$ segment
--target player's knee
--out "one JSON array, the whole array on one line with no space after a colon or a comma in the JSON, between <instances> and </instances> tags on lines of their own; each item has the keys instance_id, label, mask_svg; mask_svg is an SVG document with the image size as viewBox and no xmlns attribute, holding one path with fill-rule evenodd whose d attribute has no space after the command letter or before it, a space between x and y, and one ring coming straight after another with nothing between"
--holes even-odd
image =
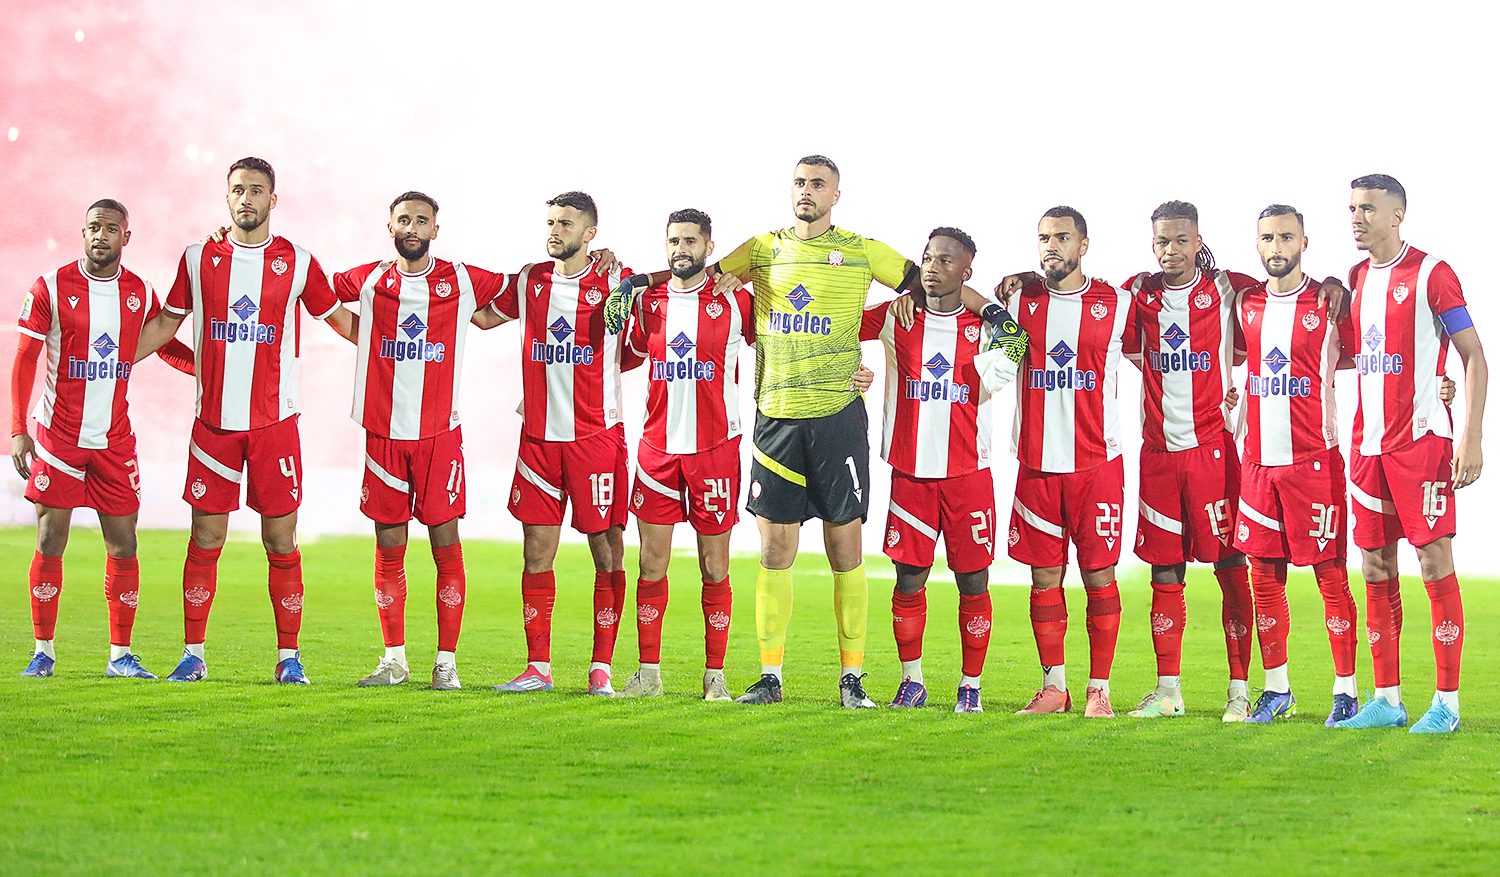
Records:
<instances>
[{"instance_id":1,"label":"player's knee","mask_svg":"<svg viewBox=\"0 0 1500 877\"><path fill-rule=\"evenodd\" d=\"M1215 571L1243 567L1247 564L1246 556L1242 553L1236 552L1230 556L1214 562ZM1185 563L1183 566L1185 576Z\"/></svg>"},{"instance_id":2,"label":"player's knee","mask_svg":"<svg viewBox=\"0 0 1500 877\"><path fill-rule=\"evenodd\" d=\"M1361 566L1362 575L1366 581L1384 582L1397 577L1397 568L1393 557L1389 558L1382 553L1374 552L1366 552L1363 556Z\"/></svg>"},{"instance_id":3,"label":"player's knee","mask_svg":"<svg viewBox=\"0 0 1500 877\"><path fill-rule=\"evenodd\" d=\"M37 548L40 553L49 557L63 556L68 540L68 528L44 523L38 526Z\"/></svg>"},{"instance_id":4,"label":"player's knee","mask_svg":"<svg viewBox=\"0 0 1500 877\"><path fill-rule=\"evenodd\" d=\"M1451 540L1446 537L1417 549L1417 553L1422 579L1429 582L1439 580L1453 574L1454 570L1451 548Z\"/></svg>"},{"instance_id":5,"label":"player's knee","mask_svg":"<svg viewBox=\"0 0 1500 877\"><path fill-rule=\"evenodd\" d=\"M1151 578L1152 584L1185 584L1186 563L1173 565L1153 565Z\"/></svg>"},{"instance_id":6,"label":"player's knee","mask_svg":"<svg viewBox=\"0 0 1500 877\"><path fill-rule=\"evenodd\" d=\"M955 577L959 593L966 596L975 596L987 593L989 585L988 569L973 572L956 574Z\"/></svg>"},{"instance_id":7,"label":"player's knee","mask_svg":"<svg viewBox=\"0 0 1500 877\"><path fill-rule=\"evenodd\" d=\"M136 556L138 549L138 545L136 535L132 533L127 535L105 537L104 542L107 555L113 558L130 558Z\"/></svg>"}]
</instances>

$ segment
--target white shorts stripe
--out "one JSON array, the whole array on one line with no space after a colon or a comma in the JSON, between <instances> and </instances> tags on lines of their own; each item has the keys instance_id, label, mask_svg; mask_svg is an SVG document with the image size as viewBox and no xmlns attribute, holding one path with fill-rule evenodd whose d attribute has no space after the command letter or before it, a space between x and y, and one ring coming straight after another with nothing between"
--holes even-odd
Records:
<instances>
[{"instance_id":1,"label":"white shorts stripe","mask_svg":"<svg viewBox=\"0 0 1500 877\"><path fill-rule=\"evenodd\" d=\"M1367 493L1351 481L1349 487L1351 497L1362 506L1371 511L1385 515L1395 514L1395 509L1392 503L1377 498Z\"/></svg>"},{"instance_id":2,"label":"white shorts stripe","mask_svg":"<svg viewBox=\"0 0 1500 877\"><path fill-rule=\"evenodd\" d=\"M1182 522L1165 515L1142 501L1139 505L1141 516L1154 526L1171 533L1178 535L1183 535L1183 526Z\"/></svg>"},{"instance_id":3,"label":"white shorts stripe","mask_svg":"<svg viewBox=\"0 0 1500 877\"><path fill-rule=\"evenodd\" d=\"M370 455L365 454L365 467L380 481L395 490L405 493L410 493L410 485L405 481L394 476L377 463Z\"/></svg>"},{"instance_id":4,"label":"white shorts stripe","mask_svg":"<svg viewBox=\"0 0 1500 877\"><path fill-rule=\"evenodd\" d=\"M554 499L560 501L564 500L564 494L561 489L550 484L543 479L521 460L517 458L517 472L524 479Z\"/></svg>"},{"instance_id":5,"label":"white shorts stripe","mask_svg":"<svg viewBox=\"0 0 1500 877\"><path fill-rule=\"evenodd\" d=\"M241 480L242 472L228 467L199 448L195 442L190 442L190 454L206 467L225 480L238 484Z\"/></svg>"},{"instance_id":6,"label":"white shorts stripe","mask_svg":"<svg viewBox=\"0 0 1500 877\"><path fill-rule=\"evenodd\" d=\"M892 515L904 521L915 530L935 542L939 536L938 530L919 520L916 516L902 508L894 502L891 502L889 508Z\"/></svg>"},{"instance_id":7,"label":"white shorts stripe","mask_svg":"<svg viewBox=\"0 0 1500 877\"><path fill-rule=\"evenodd\" d=\"M1239 502L1238 510L1241 515L1260 525L1276 532L1281 532L1282 528L1280 523L1248 505L1243 496Z\"/></svg>"},{"instance_id":8,"label":"white shorts stripe","mask_svg":"<svg viewBox=\"0 0 1500 877\"><path fill-rule=\"evenodd\" d=\"M46 462L53 468L76 479L81 481L86 479L86 473L82 470L76 468L65 463L59 459L39 443L33 443L36 456Z\"/></svg>"},{"instance_id":9,"label":"white shorts stripe","mask_svg":"<svg viewBox=\"0 0 1500 877\"><path fill-rule=\"evenodd\" d=\"M1055 538L1062 538L1066 535L1063 528L1040 517L1017 500L1014 507L1018 514L1029 524L1036 529Z\"/></svg>"},{"instance_id":10,"label":"white shorts stripe","mask_svg":"<svg viewBox=\"0 0 1500 877\"><path fill-rule=\"evenodd\" d=\"M653 478L645 472L637 468L636 473L637 477L640 482L654 491L666 497L679 502L683 499L681 492L670 488Z\"/></svg>"}]
</instances>

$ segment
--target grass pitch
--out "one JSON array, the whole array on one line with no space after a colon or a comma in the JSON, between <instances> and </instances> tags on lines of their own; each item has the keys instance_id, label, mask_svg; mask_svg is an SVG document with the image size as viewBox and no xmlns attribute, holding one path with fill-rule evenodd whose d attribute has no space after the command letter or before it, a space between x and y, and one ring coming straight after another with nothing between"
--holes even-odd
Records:
<instances>
[{"instance_id":1,"label":"grass pitch","mask_svg":"<svg viewBox=\"0 0 1500 877\"><path fill-rule=\"evenodd\" d=\"M489 689L523 668L517 545L467 542L470 594L459 666L464 692L423 690L435 637L431 561L422 542L409 549L408 649L415 684L393 689L355 689L382 652L371 594L372 539L326 539L303 547L307 589L302 649L312 688L273 686L274 637L260 546L233 542L224 553L208 645L209 680L192 686L103 679L107 639L99 537L79 528L68 551L55 679L16 679L32 648L25 582L33 534L0 531L0 874L823 873L1346 872L1492 874L1500 870L1500 719L1494 582L1465 579L1467 642L1462 732L1439 740L1399 733L1325 731L1331 668L1315 585L1306 575L1292 580L1292 679L1303 713L1277 727L1222 726L1224 675L1218 589L1206 569L1190 572L1184 687L1189 716L1147 723L1122 716L1154 683L1144 580L1121 583L1126 615L1113 682L1118 721L1012 716L1039 681L1024 588L994 585L995 622L981 717L950 714L958 675L955 591L931 585L925 671L933 696L927 710L847 713L836 708L837 659L829 577L821 557L799 563L785 705L758 709L699 701L702 648L696 565L690 556L675 561L662 667L669 695L657 701L607 701L585 697L592 573L586 549L565 547L559 559L553 661L557 692L501 697ZM151 670L165 676L180 655L182 532L146 532L141 535L142 584L135 647ZM1410 578L1403 666L1412 719L1425 708L1433 678L1425 595ZM736 691L756 679L752 560L733 565L736 606L727 670ZM877 702L891 698L899 670L889 626L889 580L871 582L869 689ZM1081 596L1070 582L1072 680L1081 692L1087 656ZM614 663L617 686L635 667L635 637L627 624ZM1361 653L1360 680L1370 685L1368 651Z\"/></svg>"}]
</instances>

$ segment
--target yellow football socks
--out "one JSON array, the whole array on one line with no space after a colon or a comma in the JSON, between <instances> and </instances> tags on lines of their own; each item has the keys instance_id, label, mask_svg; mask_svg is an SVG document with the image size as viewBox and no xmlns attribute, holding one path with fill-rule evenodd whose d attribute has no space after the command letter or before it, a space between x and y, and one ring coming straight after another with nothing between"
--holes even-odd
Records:
<instances>
[{"instance_id":1,"label":"yellow football socks","mask_svg":"<svg viewBox=\"0 0 1500 877\"><path fill-rule=\"evenodd\" d=\"M841 662L845 672L858 671L862 666L865 649L868 606L868 590L865 570L862 564L852 570L833 573L833 592Z\"/></svg>"},{"instance_id":2,"label":"yellow football socks","mask_svg":"<svg viewBox=\"0 0 1500 877\"><path fill-rule=\"evenodd\" d=\"M760 566L756 584L756 627L762 667L778 667L782 664L787 631L792 610L792 591L793 575L791 569L773 570Z\"/></svg>"}]
</instances>

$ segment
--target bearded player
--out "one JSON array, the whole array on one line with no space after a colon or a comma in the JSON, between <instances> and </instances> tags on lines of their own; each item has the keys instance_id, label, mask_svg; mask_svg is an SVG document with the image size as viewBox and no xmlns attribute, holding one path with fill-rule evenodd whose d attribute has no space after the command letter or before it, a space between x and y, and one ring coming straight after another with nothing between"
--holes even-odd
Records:
<instances>
[{"instance_id":1,"label":"bearded player","mask_svg":"<svg viewBox=\"0 0 1500 877\"><path fill-rule=\"evenodd\" d=\"M226 239L190 245L183 254L163 311L143 331L146 346L165 342L192 313L197 394L184 497L192 509L192 528L183 574L185 650L169 681L195 682L206 677L205 645L207 624L217 587L217 565L227 535L229 513L239 507L243 480L249 506L260 515L262 538L268 562L268 585L277 632L278 660L273 677L281 684L308 684L298 647L303 599L302 564L296 540L297 511L302 499L298 392L299 306L347 339L352 339L352 315L340 306L322 269L310 252L270 231L270 215L277 202L274 168L263 159L248 157L235 162L228 171L226 200L233 226Z\"/></svg>"},{"instance_id":2,"label":"bearded player","mask_svg":"<svg viewBox=\"0 0 1500 877\"><path fill-rule=\"evenodd\" d=\"M115 199L99 199L88 208L82 233L83 257L36 279L23 300L17 328L20 335L11 380L13 465L27 484L24 495L37 509L37 543L28 578L36 649L22 677L52 677L56 662L54 635L63 581L63 556L75 507L96 510L106 552L104 590L109 616L111 652L104 671L107 677L154 679L130 648L139 588L136 525L140 499L134 435L129 419L127 388L134 364L155 350L139 344L143 327L160 311L153 287L121 265L122 254L131 237L127 208ZM39 354L48 352L43 394L36 410L37 434L34 441L26 425ZM191 350L175 341L159 355L174 368L192 374Z\"/></svg>"},{"instance_id":3,"label":"bearded player","mask_svg":"<svg viewBox=\"0 0 1500 877\"><path fill-rule=\"evenodd\" d=\"M1346 570L1347 514L1344 459L1339 446L1336 402L1333 391L1335 369L1355 353L1356 337L1348 311L1335 318L1321 299L1318 282L1304 275L1300 263L1307 244L1302 215L1288 205L1271 205L1261 212L1257 227L1257 247L1269 280L1242 292L1237 307L1246 356L1243 481L1234 546L1248 555L1255 603L1255 626L1266 676L1265 687L1245 721L1264 724L1296 712L1289 679L1287 645L1290 621L1286 595L1288 564L1312 567L1325 608L1325 619L1335 670L1332 710L1325 724L1329 726L1354 714L1357 613Z\"/></svg>"},{"instance_id":4,"label":"bearded player","mask_svg":"<svg viewBox=\"0 0 1500 877\"><path fill-rule=\"evenodd\" d=\"M585 247L597 234L598 213L594 200L583 192L567 192L547 201L547 262L525 266L489 307L479 312L474 323L485 328L515 319L522 320L521 380L523 395L522 432L509 506L523 526L522 600L529 664L515 679L494 687L503 693L552 690L551 619L556 593L554 565L565 507L572 505L572 528L586 535L595 566L593 655L587 682L590 695L612 696L611 663L626 593L623 537L627 459L621 406L620 375L627 352L618 335L605 332L604 299L629 269L604 271Z\"/></svg>"},{"instance_id":5,"label":"bearded player","mask_svg":"<svg viewBox=\"0 0 1500 877\"><path fill-rule=\"evenodd\" d=\"M1083 274L1080 261L1088 250L1087 223L1079 211L1062 205L1048 210L1039 221L1037 242L1044 282L1026 282L1020 289L1014 315L1030 338L1019 381L1014 443L1020 464L1009 531L1010 557L1031 567L1031 619L1043 671L1043 684L1020 714L1060 713L1072 710L1064 660L1067 611L1062 587L1070 540L1075 547L1087 598L1086 614L1091 660L1084 715L1091 718L1113 718L1109 682L1122 610L1114 571L1120 555L1123 466L1116 383L1124 344L1136 323L1132 294Z\"/></svg>"},{"instance_id":6,"label":"bearded player","mask_svg":"<svg viewBox=\"0 0 1500 877\"><path fill-rule=\"evenodd\" d=\"M648 369L647 408L631 496L641 544L636 606L640 667L618 694L626 698L663 695L660 663L662 631L668 602L668 570L674 525L687 520L697 535L706 659L702 687L704 701L731 701L722 670L733 608L729 574L729 534L738 519L737 501L740 494L740 408L738 358L741 348L754 341L751 297L745 290L718 296L705 268L713 249L711 218L700 210L686 209L670 213L666 226L666 252L672 279L645 291L636 301L626 341L634 354L645 359Z\"/></svg>"},{"instance_id":7,"label":"bearded player","mask_svg":"<svg viewBox=\"0 0 1500 877\"><path fill-rule=\"evenodd\" d=\"M802 524L816 517L823 521L823 540L832 573L841 667L839 698L845 708L875 708L862 686L868 595L860 534L869 499L867 418L862 400L851 379L860 365L859 327L871 282L902 292L915 286L916 266L884 244L832 225L831 210L840 198L838 167L825 156L804 156L795 166L791 189L794 224L747 241L715 266L725 287L751 282L755 307L757 421L752 443L751 481L746 509L757 518L763 546L756 590L756 620L763 675L738 701L766 705L782 701L782 664L792 598L793 568ZM618 290L611 309L615 325L628 307L629 289ZM965 289L966 307L1001 309L975 291ZM651 283L665 280L653 273Z\"/></svg>"},{"instance_id":8,"label":"bearded player","mask_svg":"<svg viewBox=\"0 0 1500 877\"><path fill-rule=\"evenodd\" d=\"M921 663L927 612L926 585L933 563L937 539L941 536L959 592L958 625L962 654L962 671L956 698L955 713L982 713L981 680L992 624L992 606L988 588L988 569L994 557L994 493L991 472L990 390L981 380L983 320L962 307L962 286L971 276L976 249L972 238L960 229L943 227L932 230L920 264L925 303L909 328L901 325L888 302L864 312L861 340L882 340L887 358L882 455L893 469L885 551L895 564L897 576L892 598L893 628L903 675L891 707L923 707L928 696Z\"/></svg>"},{"instance_id":9,"label":"bearded player","mask_svg":"<svg viewBox=\"0 0 1500 877\"><path fill-rule=\"evenodd\" d=\"M457 404L468 325L476 313L490 304L506 285L506 276L432 256L429 250L439 231L437 202L425 193L411 191L398 195L389 208L388 230L396 249L396 262L372 263L335 275L332 282L341 301L359 301L356 329L358 347L352 416L366 431L361 509L374 523L376 539L375 596L386 652L373 672L359 681L361 687L403 684L410 676L405 650L406 554L409 521L414 517L427 528L436 570L435 598L439 640L430 685L435 691L460 689L455 657L466 600L466 574L457 524L467 508L461 423Z\"/></svg>"},{"instance_id":10,"label":"bearded player","mask_svg":"<svg viewBox=\"0 0 1500 877\"><path fill-rule=\"evenodd\" d=\"M1356 360L1359 390L1350 471L1355 514L1354 541L1360 547L1367 595L1366 616L1375 674L1375 692L1355 716L1336 725L1348 728L1399 727L1408 723L1400 685L1399 640L1403 623L1396 545L1403 537L1415 548L1430 604L1437 687L1429 709L1410 729L1417 733L1446 733L1459 729L1459 681L1464 632L1463 608L1450 543L1456 531L1455 491L1478 481L1483 466L1482 423L1487 391L1487 362L1457 277L1450 265L1402 241L1400 230L1407 207L1405 188L1391 175L1373 174L1352 180L1350 208L1355 245L1370 256L1350 270L1355 326L1362 342ZM1450 342L1463 361L1466 419L1456 438L1450 409L1438 396Z\"/></svg>"}]
</instances>

